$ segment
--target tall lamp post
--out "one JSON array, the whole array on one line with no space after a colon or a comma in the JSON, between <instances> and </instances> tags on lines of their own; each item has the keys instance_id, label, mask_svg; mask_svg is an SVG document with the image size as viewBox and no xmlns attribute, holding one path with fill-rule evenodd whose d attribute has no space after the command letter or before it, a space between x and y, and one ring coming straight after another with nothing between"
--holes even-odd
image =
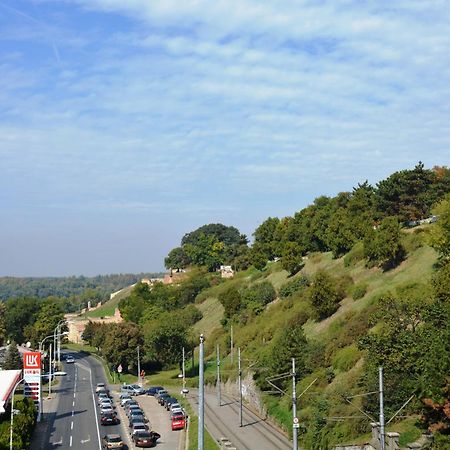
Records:
<instances>
[{"instance_id":1,"label":"tall lamp post","mask_svg":"<svg viewBox=\"0 0 450 450\"><path fill-rule=\"evenodd\" d=\"M61 338L60 340L61 332L61 327L66 321L66 319L63 319L59 321L54 330L54 340L53 344L54 358L52 359L56 360L56 350L58 354L58 363L59 365L61 361L60 358Z\"/></svg>"},{"instance_id":2,"label":"tall lamp post","mask_svg":"<svg viewBox=\"0 0 450 450\"><path fill-rule=\"evenodd\" d=\"M13 389L12 393L11 408L10 428L10 450L13 450L13 429L14 411L14 399L15 391L19 384L23 382L24 380L22 377L16 384Z\"/></svg>"},{"instance_id":3,"label":"tall lamp post","mask_svg":"<svg viewBox=\"0 0 450 450\"><path fill-rule=\"evenodd\" d=\"M39 422L41 422L42 418L43 411L42 396L42 385L43 384L39 383L39 408L37 420ZM46 340L54 337L54 333L43 338L39 343L39 353L43 354L42 353L43 345ZM68 331L62 333L58 333L58 337L62 335L67 335ZM51 365L51 360L50 363Z\"/></svg>"}]
</instances>

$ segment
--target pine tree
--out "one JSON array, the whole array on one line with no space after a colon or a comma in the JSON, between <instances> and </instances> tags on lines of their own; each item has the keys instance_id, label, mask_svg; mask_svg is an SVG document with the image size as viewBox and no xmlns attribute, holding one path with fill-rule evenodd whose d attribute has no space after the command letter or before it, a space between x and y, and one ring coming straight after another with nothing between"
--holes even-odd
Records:
<instances>
[{"instance_id":1,"label":"pine tree","mask_svg":"<svg viewBox=\"0 0 450 450\"><path fill-rule=\"evenodd\" d=\"M13 340L8 347L2 367L3 370L7 370L22 369L22 360L16 344Z\"/></svg>"}]
</instances>

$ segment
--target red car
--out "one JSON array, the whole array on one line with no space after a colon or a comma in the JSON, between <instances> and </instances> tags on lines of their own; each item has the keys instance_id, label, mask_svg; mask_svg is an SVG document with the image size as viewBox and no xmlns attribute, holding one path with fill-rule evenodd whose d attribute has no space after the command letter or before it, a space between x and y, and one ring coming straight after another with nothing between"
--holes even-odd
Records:
<instances>
[{"instance_id":1,"label":"red car","mask_svg":"<svg viewBox=\"0 0 450 450\"><path fill-rule=\"evenodd\" d=\"M186 425L186 419L184 414L182 413L176 413L172 415L171 422L172 431L184 429Z\"/></svg>"}]
</instances>

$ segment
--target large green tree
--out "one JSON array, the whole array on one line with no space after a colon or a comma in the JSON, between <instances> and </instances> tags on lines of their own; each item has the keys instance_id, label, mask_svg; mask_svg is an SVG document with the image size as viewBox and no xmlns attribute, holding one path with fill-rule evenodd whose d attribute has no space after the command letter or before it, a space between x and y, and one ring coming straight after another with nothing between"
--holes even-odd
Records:
<instances>
[{"instance_id":1,"label":"large green tree","mask_svg":"<svg viewBox=\"0 0 450 450\"><path fill-rule=\"evenodd\" d=\"M4 362L3 361L2 368L4 370L13 370L22 369L23 365L22 360L15 341L13 341L8 345L7 349Z\"/></svg>"},{"instance_id":2,"label":"large green tree","mask_svg":"<svg viewBox=\"0 0 450 450\"><path fill-rule=\"evenodd\" d=\"M11 298L5 303L6 309L4 318L7 337L19 343L25 343L24 329L28 326L32 326L36 320L37 314L40 308L40 300L36 298Z\"/></svg>"}]
</instances>

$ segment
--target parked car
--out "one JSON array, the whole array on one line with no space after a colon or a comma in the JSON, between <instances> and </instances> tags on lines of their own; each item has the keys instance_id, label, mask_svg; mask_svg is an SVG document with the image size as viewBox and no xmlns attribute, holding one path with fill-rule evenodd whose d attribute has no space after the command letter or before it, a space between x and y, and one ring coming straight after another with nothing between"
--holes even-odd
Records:
<instances>
[{"instance_id":1,"label":"parked car","mask_svg":"<svg viewBox=\"0 0 450 450\"><path fill-rule=\"evenodd\" d=\"M184 429L186 425L186 418L184 414L185 413L173 413L171 417L171 425L172 431Z\"/></svg>"},{"instance_id":2,"label":"parked car","mask_svg":"<svg viewBox=\"0 0 450 450\"><path fill-rule=\"evenodd\" d=\"M102 391L106 391L106 388L105 383L97 383L96 388L96 393L98 393Z\"/></svg>"},{"instance_id":3,"label":"parked car","mask_svg":"<svg viewBox=\"0 0 450 450\"><path fill-rule=\"evenodd\" d=\"M170 410L170 406L175 403L178 403L178 400L174 397L169 397L165 399L163 405L168 411Z\"/></svg>"},{"instance_id":4,"label":"parked car","mask_svg":"<svg viewBox=\"0 0 450 450\"><path fill-rule=\"evenodd\" d=\"M125 411L130 407L128 406L135 405L139 406L139 405L135 400L131 399L123 399L121 403Z\"/></svg>"},{"instance_id":5,"label":"parked car","mask_svg":"<svg viewBox=\"0 0 450 450\"><path fill-rule=\"evenodd\" d=\"M170 398L170 394L166 393L162 394L161 393L158 397L158 403L161 405L163 405L166 398Z\"/></svg>"},{"instance_id":6,"label":"parked car","mask_svg":"<svg viewBox=\"0 0 450 450\"><path fill-rule=\"evenodd\" d=\"M126 410L126 414L128 418L134 413L139 413L143 414L143 412L139 405L132 405Z\"/></svg>"},{"instance_id":7,"label":"parked car","mask_svg":"<svg viewBox=\"0 0 450 450\"><path fill-rule=\"evenodd\" d=\"M121 393L127 393L132 396L144 394L146 392L145 389L144 389L138 385L122 385L121 388Z\"/></svg>"},{"instance_id":8,"label":"parked car","mask_svg":"<svg viewBox=\"0 0 450 450\"><path fill-rule=\"evenodd\" d=\"M149 427L144 423L140 422L142 423L134 423L130 426L129 431L130 429L130 434L131 436L138 431L149 431Z\"/></svg>"},{"instance_id":9,"label":"parked car","mask_svg":"<svg viewBox=\"0 0 450 450\"><path fill-rule=\"evenodd\" d=\"M102 449L117 449L124 450L125 448L124 442L122 440L121 436L117 434L108 434L110 435L105 435L102 439L101 443L102 445Z\"/></svg>"},{"instance_id":10,"label":"parked car","mask_svg":"<svg viewBox=\"0 0 450 450\"><path fill-rule=\"evenodd\" d=\"M170 406L170 412L173 416L174 413L180 412L184 412L182 406L178 403L172 403Z\"/></svg>"},{"instance_id":11,"label":"parked car","mask_svg":"<svg viewBox=\"0 0 450 450\"><path fill-rule=\"evenodd\" d=\"M141 395L146 393L146 390L141 386L137 384L133 384L130 386L132 386L136 393L136 395Z\"/></svg>"},{"instance_id":12,"label":"parked car","mask_svg":"<svg viewBox=\"0 0 450 450\"><path fill-rule=\"evenodd\" d=\"M107 405L105 404L100 406L100 414L104 414L109 413L115 414L115 412L112 406L111 405Z\"/></svg>"},{"instance_id":13,"label":"parked car","mask_svg":"<svg viewBox=\"0 0 450 450\"><path fill-rule=\"evenodd\" d=\"M154 386L147 389L147 395L155 396L159 390L160 391L164 390L165 389L161 386Z\"/></svg>"},{"instance_id":14,"label":"parked car","mask_svg":"<svg viewBox=\"0 0 450 450\"><path fill-rule=\"evenodd\" d=\"M120 421L118 417L117 417L115 413L108 413L110 412L102 414L101 415L100 421L101 425L116 425L120 423Z\"/></svg>"},{"instance_id":15,"label":"parked car","mask_svg":"<svg viewBox=\"0 0 450 450\"><path fill-rule=\"evenodd\" d=\"M134 420L140 419L137 421L141 422L146 423L148 422L148 420L145 416L145 414L141 411L132 411L130 415L128 416L130 423L133 419Z\"/></svg>"},{"instance_id":16,"label":"parked car","mask_svg":"<svg viewBox=\"0 0 450 450\"><path fill-rule=\"evenodd\" d=\"M153 431L136 431L132 436L132 440L136 447L143 447L148 448L153 447L156 445L156 441L160 438L160 434L157 433Z\"/></svg>"},{"instance_id":17,"label":"parked car","mask_svg":"<svg viewBox=\"0 0 450 450\"><path fill-rule=\"evenodd\" d=\"M168 394L167 390L163 389L159 389L161 390L157 390L155 395L153 396L157 399L159 399L160 395L167 394Z\"/></svg>"},{"instance_id":18,"label":"parked car","mask_svg":"<svg viewBox=\"0 0 450 450\"><path fill-rule=\"evenodd\" d=\"M110 399L110 397L104 392L102 392L98 394L98 398L97 402L100 403L104 400L109 401Z\"/></svg>"}]
</instances>

